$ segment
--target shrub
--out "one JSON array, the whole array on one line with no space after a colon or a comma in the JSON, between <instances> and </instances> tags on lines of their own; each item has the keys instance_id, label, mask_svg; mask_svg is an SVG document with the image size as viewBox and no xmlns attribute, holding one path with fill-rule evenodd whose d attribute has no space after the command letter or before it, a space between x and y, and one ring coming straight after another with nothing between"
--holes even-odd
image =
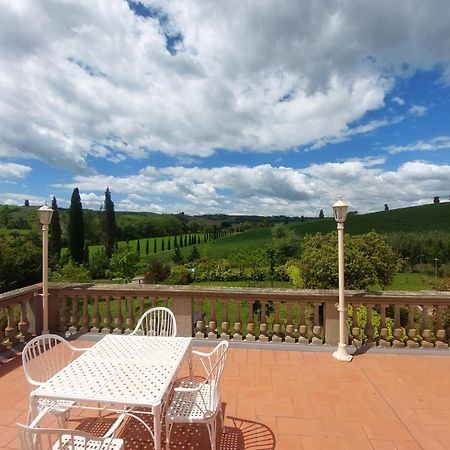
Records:
<instances>
[{"instance_id":1,"label":"shrub","mask_svg":"<svg viewBox=\"0 0 450 450\"><path fill-rule=\"evenodd\" d=\"M49 280L55 282L87 282L91 281L91 277L89 271L85 266L77 264L70 258L64 265L60 267L56 270L49 273Z\"/></svg>"},{"instance_id":2,"label":"shrub","mask_svg":"<svg viewBox=\"0 0 450 450\"><path fill-rule=\"evenodd\" d=\"M145 273L144 278L144 282L152 284L159 283L164 281L170 276L171 270L170 266L166 265L159 261L153 261L148 264Z\"/></svg>"},{"instance_id":3,"label":"shrub","mask_svg":"<svg viewBox=\"0 0 450 450\"><path fill-rule=\"evenodd\" d=\"M172 268L170 276L166 279L165 283L168 284L184 285L192 283L192 274L191 270L184 266L176 266Z\"/></svg>"}]
</instances>

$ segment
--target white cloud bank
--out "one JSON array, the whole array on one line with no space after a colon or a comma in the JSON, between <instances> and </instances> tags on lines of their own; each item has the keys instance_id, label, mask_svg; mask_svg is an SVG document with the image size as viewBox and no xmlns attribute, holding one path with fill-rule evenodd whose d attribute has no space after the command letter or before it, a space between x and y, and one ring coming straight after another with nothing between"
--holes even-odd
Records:
<instances>
[{"instance_id":1,"label":"white cloud bank","mask_svg":"<svg viewBox=\"0 0 450 450\"><path fill-rule=\"evenodd\" d=\"M394 145L386 147L389 153L394 154L405 152L418 151L429 151L450 150L450 136L440 136L427 141L425 140L420 140L414 143L409 144L401 146L396 146Z\"/></svg>"},{"instance_id":2,"label":"white cloud bank","mask_svg":"<svg viewBox=\"0 0 450 450\"><path fill-rule=\"evenodd\" d=\"M419 161L405 163L393 172L381 168L385 160L379 157L333 163L317 164L301 169L297 169L267 165L231 167L227 166L207 169L182 167L157 169L149 166L132 176L114 178L107 176L77 176L70 185L56 186L69 189L78 186L81 192L98 192L98 201L102 200L99 186L110 186L113 200L119 197L124 198L116 202L116 209L175 213L183 211L189 214L216 213L265 215L317 216L322 208L327 215L331 215L331 206L340 195L361 213L382 210L385 203L394 208L426 203L430 203L435 195L447 198L449 191L450 165L437 165Z\"/></svg>"},{"instance_id":3,"label":"white cloud bank","mask_svg":"<svg viewBox=\"0 0 450 450\"><path fill-rule=\"evenodd\" d=\"M88 157L120 162L128 158L145 158L153 150L180 156L208 156L219 147L236 151L270 152L343 139L351 129L350 125L372 110L382 108L396 77L410 75L419 69L441 68L446 81L450 81L450 54L448 50L450 14L447 0L353 1L333 2L324 1L306 2L290 1L244 2L237 0L199 2L195 0L142 2L167 16L163 25L155 18L137 17L124 0L24 0L3 2L0 23L0 157L36 158L54 166L83 170L90 164ZM183 36L178 42L167 43L165 34ZM382 123L367 124L368 131ZM166 47L174 44L171 54Z\"/></svg>"},{"instance_id":4,"label":"white cloud bank","mask_svg":"<svg viewBox=\"0 0 450 450\"><path fill-rule=\"evenodd\" d=\"M32 171L31 167L19 164L13 163L7 163L0 161L0 178L23 178L27 175Z\"/></svg>"}]
</instances>

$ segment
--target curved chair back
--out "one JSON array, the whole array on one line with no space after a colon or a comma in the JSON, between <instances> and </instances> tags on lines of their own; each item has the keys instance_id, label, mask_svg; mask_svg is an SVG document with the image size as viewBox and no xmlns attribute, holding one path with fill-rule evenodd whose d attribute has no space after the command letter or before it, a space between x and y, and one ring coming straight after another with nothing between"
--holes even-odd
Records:
<instances>
[{"instance_id":1,"label":"curved chair back","mask_svg":"<svg viewBox=\"0 0 450 450\"><path fill-rule=\"evenodd\" d=\"M124 443L122 439L107 437L97 437L81 430L50 428L38 428L34 426L26 426L21 424L17 424L22 450L61 450L65 449L76 450L120 450L124 448Z\"/></svg>"},{"instance_id":2,"label":"curved chair back","mask_svg":"<svg viewBox=\"0 0 450 450\"><path fill-rule=\"evenodd\" d=\"M165 307L154 307L144 313L139 320L134 330L129 334L132 335L138 334L152 336L160 336L175 337L177 333L176 319L172 311Z\"/></svg>"},{"instance_id":3,"label":"curved chair back","mask_svg":"<svg viewBox=\"0 0 450 450\"><path fill-rule=\"evenodd\" d=\"M38 386L46 381L72 361L75 352L82 351L86 349L77 349L70 344L63 338L57 335L52 334L48 334L35 337L26 344L22 353L22 359L24 371L27 379L31 385Z\"/></svg>"},{"instance_id":4,"label":"curved chair back","mask_svg":"<svg viewBox=\"0 0 450 450\"><path fill-rule=\"evenodd\" d=\"M220 388L223 370L226 362L228 352L229 342L224 340L217 344L217 345L210 353L192 352L198 354L206 375L205 379L199 386L197 390L209 396L209 398L205 398L205 405L208 405L210 412L213 412L220 408ZM207 384L209 385L209 390L203 390L202 387Z\"/></svg>"}]
</instances>

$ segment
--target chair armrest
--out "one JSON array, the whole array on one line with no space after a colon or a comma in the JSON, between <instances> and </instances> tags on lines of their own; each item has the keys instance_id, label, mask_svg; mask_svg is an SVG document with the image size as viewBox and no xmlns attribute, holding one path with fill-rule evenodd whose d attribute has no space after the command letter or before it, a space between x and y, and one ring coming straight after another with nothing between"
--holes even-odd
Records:
<instances>
[{"instance_id":1,"label":"chair armrest","mask_svg":"<svg viewBox=\"0 0 450 450\"><path fill-rule=\"evenodd\" d=\"M202 352L194 350L191 353L196 355L199 356L205 357L210 356L214 353L215 350L214 349L210 352Z\"/></svg>"},{"instance_id":2,"label":"chair armrest","mask_svg":"<svg viewBox=\"0 0 450 450\"><path fill-rule=\"evenodd\" d=\"M175 387L174 390L174 392L198 392L200 388L201 387L186 388L188 387Z\"/></svg>"}]
</instances>

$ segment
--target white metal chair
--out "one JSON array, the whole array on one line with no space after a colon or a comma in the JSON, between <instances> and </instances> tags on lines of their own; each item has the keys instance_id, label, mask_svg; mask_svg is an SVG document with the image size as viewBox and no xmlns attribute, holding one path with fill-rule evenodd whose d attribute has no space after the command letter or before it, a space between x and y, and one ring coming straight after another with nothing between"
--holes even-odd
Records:
<instances>
[{"instance_id":1,"label":"white metal chair","mask_svg":"<svg viewBox=\"0 0 450 450\"><path fill-rule=\"evenodd\" d=\"M129 336L137 334L152 336L160 336L175 337L177 333L176 319L172 311L165 307L155 307L148 310L142 315L133 331L129 335Z\"/></svg>"},{"instance_id":2,"label":"white metal chair","mask_svg":"<svg viewBox=\"0 0 450 450\"><path fill-rule=\"evenodd\" d=\"M206 424L211 442L211 449L216 450L216 438L217 418L219 417L223 425L221 405L220 385L221 377L227 357L228 341L221 341L211 352L207 353L196 351L191 353L199 357L205 373L205 379L194 378L182 381L174 388L174 394L169 406L165 417L166 429L166 449L169 450L170 435L172 428L175 423L197 423Z\"/></svg>"},{"instance_id":3,"label":"white metal chair","mask_svg":"<svg viewBox=\"0 0 450 450\"><path fill-rule=\"evenodd\" d=\"M51 408L43 408L37 417L29 426L20 424L16 424L19 434L22 450L120 450L124 448L124 440L112 437L123 420L124 415L122 413L103 437L96 437L82 430L62 428L41 428L40 423L47 413L51 412Z\"/></svg>"},{"instance_id":4,"label":"white metal chair","mask_svg":"<svg viewBox=\"0 0 450 450\"><path fill-rule=\"evenodd\" d=\"M40 386L71 362L74 358L75 354L88 350L85 348L77 348L73 346L65 339L57 335L50 334L35 337L26 344L22 353L22 361L25 374L28 381L33 388ZM39 410L45 407L51 407L51 412L57 417L59 426L62 428L66 426L70 409L74 402L70 401L53 401L40 399L37 406Z\"/></svg>"}]
</instances>

